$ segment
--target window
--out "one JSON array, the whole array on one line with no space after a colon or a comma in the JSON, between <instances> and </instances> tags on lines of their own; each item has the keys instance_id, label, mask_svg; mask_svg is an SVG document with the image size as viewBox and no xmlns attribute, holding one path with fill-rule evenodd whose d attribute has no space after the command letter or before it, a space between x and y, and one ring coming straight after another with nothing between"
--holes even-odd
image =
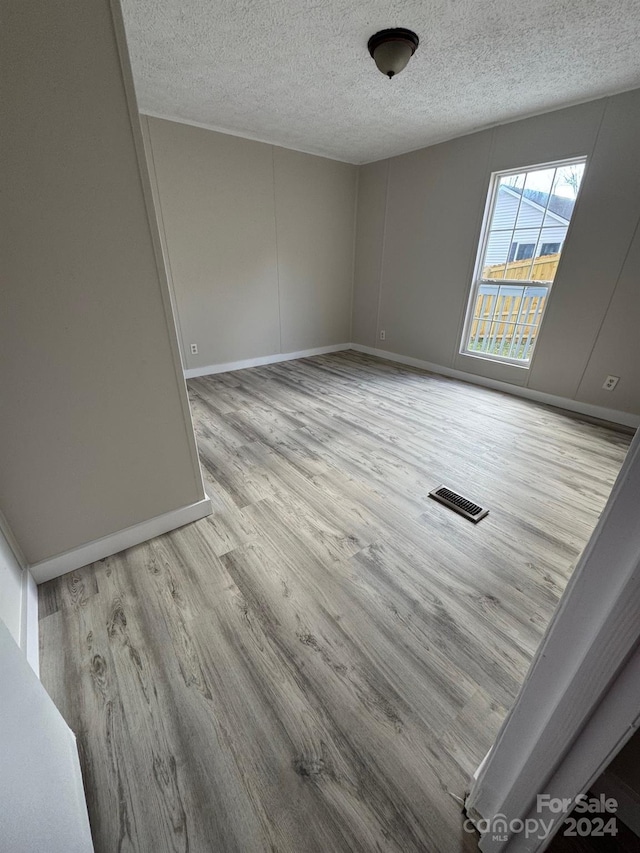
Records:
<instances>
[{"instance_id":1,"label":"window","mask_svg":"<svg viewBox=\"0 0 640 853\"><path fill-rule=\"evenodd\" d=\"M585 158L493 174L487 201L487 208L468 307L461 348L462 353L525 366L530 363L572 216L585 166Z\"/></svg>"},{"instance_id":2,"label":"window","mask_svg":"<svg viewBox=\"0 0 640 853\"><path fill-rule=\"evenodd\" d=\"M543 243L540 252L540 256L544 256L559 253L560 249L560 242L555 242L553 243Z\"/></svg>"},{"instance_id":3,"label":"window","mask_svg":"<svg viewBox=\"0 0 640 853\"><path fill-rule=\"evenodd\" d=\"M512 242L511 249L509 255L509 262L516 260L524 260L532 258L535 248L535 243L522 243Z\"/></svg>"}]
</instances>

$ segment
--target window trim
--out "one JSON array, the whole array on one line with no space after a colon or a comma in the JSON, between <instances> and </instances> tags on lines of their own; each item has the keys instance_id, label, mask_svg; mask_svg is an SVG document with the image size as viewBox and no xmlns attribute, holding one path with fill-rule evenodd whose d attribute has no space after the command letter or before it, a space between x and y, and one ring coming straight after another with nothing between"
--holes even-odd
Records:
<instances>
[{"instance_id":1,"label":"window trim","mask_svg":"<svg viewBox=\"0 0 640 853\"><path fill-rule=\"evenodd\" d=\"M473 323L473 308L477 302L478 290L482 284L493 284L507 282L521 286L533 286L546 285L548 290L545 304L539 323L541 329L552 292L553 282L517 279L512 280L500 279L491 280L480 278L490 233L490 227L497 202L501 178L547 168L558 168L569 165L583 163L585 167L567 231L560 248L561 258L564 251L584 180L588 158L586 154L542 163L491 172L483 217L471 284L465 310L463 327L458 350L459 355L513 366L528 370L531 368L537 347L537 339L532 355L527 361L467 349L470 331Z\"/></svg>"}]
</instances>

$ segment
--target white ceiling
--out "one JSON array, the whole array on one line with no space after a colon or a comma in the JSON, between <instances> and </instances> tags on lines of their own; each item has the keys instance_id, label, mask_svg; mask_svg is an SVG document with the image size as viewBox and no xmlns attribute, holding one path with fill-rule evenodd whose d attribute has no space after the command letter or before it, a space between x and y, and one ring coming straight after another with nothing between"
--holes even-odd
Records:
<instances>
[{"instance_id":1,"label":"white ceiling","mask_svg":"<svg viewBox=\"0 0 640 853\"><path fill-rule=\"evenodd\" d=\"M368 162L524 116L640 86L640 0L366 0L122 0L140 111L202 124L218 129L354 163ZM406 70L390 81L377 70L365 47L371 33L396 25L416 30L422 42Z\"/></svg>"}]
</instances>

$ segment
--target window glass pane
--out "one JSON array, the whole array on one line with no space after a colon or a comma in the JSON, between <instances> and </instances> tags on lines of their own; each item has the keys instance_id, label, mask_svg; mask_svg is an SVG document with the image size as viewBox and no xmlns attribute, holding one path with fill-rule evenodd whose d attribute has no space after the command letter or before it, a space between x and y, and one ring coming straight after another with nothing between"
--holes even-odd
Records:
<instances>
[{"instance_id":1,"label":"window glass pane","mask_svg":"<svg viewBox=\"0 0 640 853\"><path fill-rule=\"evenodd\" d=\"M528 277L532 280L539 281L554 281L560 257L559 249L567 230L555 226L550 228L543 228L538 239L534 257ZM549 251L555 247L555 251Z\"/></svg>"},{"instance_id":2,"label":"window glass pane","mask_svg":"<svg viewBox=\"0 0 640 853\"><path fill-rule=\"evenodd\" d=\"M572 215L577 195L584 172L584 162L558 167L553 185L553 189L543 224L544 227L564 227L565 233Z\"/></svg>"},{"instance_id":3,"label":"window glass pane","mask_svg":"<svg viewBox=\"0 0 640 853\"><path fill-rule=\"evenodd\" d=\"M533 227L538 229L541 227L556 175L556 168L545 168L527 173L515 227Z\"/></svg>"},{"instance_id":4,"label":"window glass pane","mask_svg":"<svg viewBox=\"0 0 640 853\"><path fill-rule=\"evenodd\" d=\"M573 208L576 200L558 196L554 194L549 201L549 205L542 224L543 227L555 227L564 228L565 234L573 212Z\"/></svg>"},{"instance_id":5,"label":"window glass pane","mask_svg":"<svg viewBox=\"0 0 640 853\"><path fill-rule=\"evenodd\" d=\"M513 235L513 229L506 231L490 231L488 235L483 268L481 275L482 279L503 278L511 244Z\"/></svg>"},{"instance_id":6,"label":"window glass pane","mask_svg":"<svg viewBox=\"0 0 640 853\"><path fill-rule=\"evenodd\" d=\"M495 207L493 213L491 225L491 231L512 231L515 226L521 195L526 181L526 172L515 175L503 176L499 181Z\"/></svg>"},{"instance_id":7,"label":"window glass pane","mask_svg":"<svg viewBox=\"0 0 640 853\"><path fill-rule=\"evenodd\" d=\"M512 359L527 361L533 348L540 323L548 290L547 286L533 286L514 284L509 285L487 284L480 285L477 293L469 331L467 350L493 357Z\"/></svg>"},{"instance_id":8,"label":"window glass pane","mask_svg":"<svg viewBox=\"0 0 640 853\"><path fill-rule=\"evenodd\" d=\"M508 260L501 277L510 280L517 279L524 280L528 279L530 271L531 261L535 253L539 237L539 229L529 228L515 229L511 236L512 238L508 256ZM492 270L491 278L499 278L498 271Z\"/></svg>"},{"instance_id":9,"label":"window glass pane","mask_svg":"<svg viewBox=\"0 0 640 853\"><path fill-rule=\"evenodd\" d=\"M554 194L565 197L576 199L584 173L585 165L584 161L558 167L556 180L554 183Z\"/></svg>"}]
</instances>

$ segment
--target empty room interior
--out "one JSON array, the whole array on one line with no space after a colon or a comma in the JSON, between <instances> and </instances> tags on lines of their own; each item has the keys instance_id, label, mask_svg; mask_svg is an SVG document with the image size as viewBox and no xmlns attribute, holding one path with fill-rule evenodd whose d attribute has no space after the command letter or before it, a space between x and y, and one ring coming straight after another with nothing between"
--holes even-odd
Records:
<instances>
[{"instance_id":1,"label":"empty room interior","mask_svg":"<svg viewBox=\"0 0 640 853\"><path fill-rule=\"evenodd\" d=\"M640 333L640 0L393 3L76 0L55 4L3 3L3 250L0 466L1 850L11 853L242 853L631 851L640 849L640 698L636 694L640 633Z\"/></svg>"}]
</instances>

